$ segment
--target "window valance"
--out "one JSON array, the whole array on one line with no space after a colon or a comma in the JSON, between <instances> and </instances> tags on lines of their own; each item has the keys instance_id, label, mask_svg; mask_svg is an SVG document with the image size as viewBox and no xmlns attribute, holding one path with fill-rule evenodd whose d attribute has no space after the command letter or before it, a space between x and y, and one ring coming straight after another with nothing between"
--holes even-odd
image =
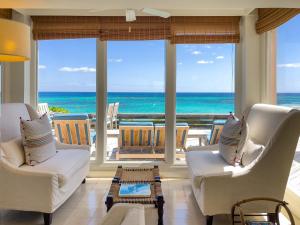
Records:
<instances>
[{"instance_id":1,"label":"window valance","mask_svg":"<svg viewBox=\"0 0 300 225\"><path fill-rule=\"evenodd\" d=\"M172 17L171 30L171 43L181 44L182 43L239 43L240 39L240 32L239 27L240 17L218 17L209 16L205 17Z\"/></svg>"},{"instance_id":2,"label":"window valance","mask_svg":"<svg viewBox=\"0 0 300 225\"><path fill-rule=\"evenodd\" d=\"M258 19L256 23L256 30L258 34L260 34L269 31L278 27L300 13L300 8L260 8L262 9L258 9Z\"/></svg>"},{"instance_id":3,"label":"window valance","mask_svg":"<svg viewBox=\"0 0 300 225\"><path fill-rule=\"evenodd\" d=\"M59 39L82 38L99 38L104 41L111 40L171 40L172 43L238 43L240 39L239 25L240 17L171 17L166 19L159 17L143 16L137 17L137 20L133 22L126 22L125 17L106 16L100 17L65 16L32 16L33 26L33 36L35 40Z\"/></svg>"}]
</instances>

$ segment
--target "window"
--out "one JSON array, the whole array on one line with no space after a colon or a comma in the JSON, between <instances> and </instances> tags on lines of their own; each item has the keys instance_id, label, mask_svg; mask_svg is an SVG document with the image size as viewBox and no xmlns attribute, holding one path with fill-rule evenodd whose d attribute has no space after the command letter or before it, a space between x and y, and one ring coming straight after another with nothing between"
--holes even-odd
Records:
<instances>
[{"instance_id":1,"label":"window","mask_svg":"<svg viewBox=\"0 0 300 225\"><path fill-rule=\"evenodd\" d=\"M300 14L278 28L277 37L277 104L282 105L293 107L300 107L300 49L300 41L299 37L300 29Z\"/></svg>"},{"instance_id":2,"label":"window","mask_svg":"<svg viewBox=\"0 0 300 225\"><path fill-rule=\"evenodd\" d=\"M165 105L165 86L164 82L165 78L165 48L165 41L109 41L107 44L107 63L108 67L107 102L107 145L106 160L132 160L136 161L147 160L164 160L164 148L165 144L164 133Z\"/></svg>"},{"instance_id":3,"label":"window","mask_svg":"<svg viewBox=\"0 0 300 225\"><path fill-rule=\"evenodd\" d=\"M45 110L42 103L47 103L50 110L49 116L56 136L60 142L78 144L89 144L92 146L91 159L95 159L96 155L95 148L96 133L95 129L96 117L96 39L77 39L75 40L62 40L40 41L38 43L39 48L38 83L38 97L39 109L42 114Z\"/></svg>"},{"instance_id":4,"label":"window","mask_svg":"<svg viewBox=\"0 0 300 225\"><path fill-rule=\"evenodd\" d=\"M3 101L2 90L3 76L3 65L4 64L0 63L0 105Z\"/></svg>"},{"instance_id":5,"label":"window","mask_svg":"<svg viewBox=\"0 0 300 225\"><path fill-rule=\"evenodd\" d=\"M177 151L176 156L177 162L185 162L184 158L185 156L184 152L185 148L192 146L199 146L205 144L209 138L213 124L217 122L221 124L229 112L234 112L234 74L235 44L181 44L177 46L177 83L176 106L177 119L176 132Z\"/></svg>"}]
</instances>

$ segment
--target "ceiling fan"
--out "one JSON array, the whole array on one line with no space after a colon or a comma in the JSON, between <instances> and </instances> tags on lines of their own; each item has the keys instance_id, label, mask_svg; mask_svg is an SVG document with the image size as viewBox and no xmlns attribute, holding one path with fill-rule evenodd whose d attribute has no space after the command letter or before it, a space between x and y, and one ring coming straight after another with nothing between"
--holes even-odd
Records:
<instances>
[{"instance_id":1,"label":"ceiling fan","mask_svg":"<svg viewBox=\"0 0 300 225\"><path fill-rule=\"evenodd\" d=\"M159 10L152 8L143 8L141 11L144 13L165 18L167 18L171 16L170 13L165 11ZM136 20L136 10L134 9L126 9L126 22L131 22Z\"/></svg>"}]
</instances>

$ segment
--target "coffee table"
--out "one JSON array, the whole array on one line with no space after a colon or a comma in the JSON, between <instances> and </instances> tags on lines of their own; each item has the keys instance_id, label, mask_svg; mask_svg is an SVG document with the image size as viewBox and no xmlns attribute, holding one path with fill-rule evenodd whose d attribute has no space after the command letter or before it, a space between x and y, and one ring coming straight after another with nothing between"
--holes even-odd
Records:
<instances>
[{"instance_id":1,"label":"coffee table","mask_svg":"<svg viewBox=\"0 0 300 225\"><path fill-rule=\"evenodd\" d=\"M105 203L107 207L108 212L113 205L113 204L118 203L123 203L146 204L153 204L157 208L158 212L158 225L163 225L163 213L164 199L161 186L161 182L159 174L159 169L157 165L152 168L127 168L129 167L123 168L122 166L118 166L116 173L112 181L109 192L106 198L106 202ZM119 197L119 191L121 183L151 183L151 197Z\"/></svg>"}]
</instances>

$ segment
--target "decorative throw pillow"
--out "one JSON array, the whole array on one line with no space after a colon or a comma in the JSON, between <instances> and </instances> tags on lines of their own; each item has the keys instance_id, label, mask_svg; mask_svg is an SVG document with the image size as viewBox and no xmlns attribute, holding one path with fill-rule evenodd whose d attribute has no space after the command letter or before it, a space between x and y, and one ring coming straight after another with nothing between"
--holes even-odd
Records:
<instances>
[{"instance_id":1,"label":"decorative throw pillow","mask_svg":"<svg viewBox=\"0 0 300 225\"><path fill-rule=\"evenodd\" d=\"M44 161L50 158L56 154L56 149L54 140L50 124L48 118L46 114L37 119L31 120L26 121L21 119L20 125L21 127L21 131L25 153L26 164L31 165L35 165Z\"/></svg>"},{"instance_id":2,"label":"decorative throw pillow","mask_svg":"<svg viewBox=\"0 0 300 225\"><path fill-rule=\"evenodd\" d=\"M246 166L253 162L263 151L265 147L263 145L255 144L252 140L248 139L243 148L243 153L242 157L241 162L243 166Z\"/></svg>"},{"instance_id":3,"label":"decorative throw pillow","mask_svg":"<svg viewBox=\"0 0 300 225\"><path fill-rule=\"evenodd\" d=\"M0 146L4 154L3 153L3 158L4 158L12 164L18 167L25 163L25 155L21 137L15 139L13 139L9 141L1 143Z\"/></svg>"},{"instance_id":4,"label":"decorative throw pillow","mask_svg":"<svg viewBox=\"0 0 300 225\"><path fill-rule=\"evenodd\" d=\"M239 162L241 157L241 152L242 147L240 144L243 129L244 130L248 130L243 128L245 125L244 119L240 120L233 116L230 116L224 125L220 138L219 145L220 154L224 159L227 162L231 165L235 165L235 163ZM243 138L246 138L246 135L243 135Z\"/></svg>"}]
</instances>

